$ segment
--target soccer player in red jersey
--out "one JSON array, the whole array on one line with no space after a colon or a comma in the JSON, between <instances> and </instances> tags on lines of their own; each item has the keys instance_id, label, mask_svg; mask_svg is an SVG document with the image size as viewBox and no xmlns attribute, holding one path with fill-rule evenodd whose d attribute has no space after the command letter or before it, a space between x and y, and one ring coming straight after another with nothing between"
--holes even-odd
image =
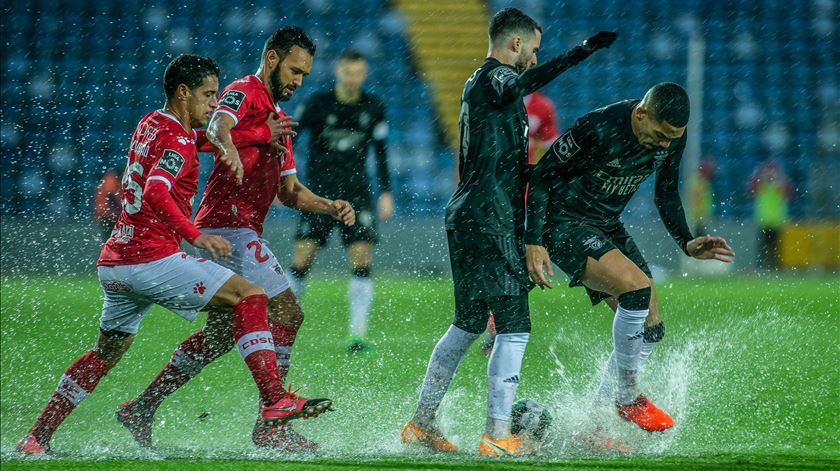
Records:
<instances>
[{"instance_id":1,"label":"soccer player in red jersey","mask_svg":"<svg viewBox=\"0 0 840 471\"><path fill-rule=\"evenodd\" d=\"M551 143L560 135L557 125L556 112L555 107L551 100L540 92L535 92L523 98L529 123L528 133L529 135L529 164L535 165Z\"/></svg>"},{"instance_id":2,"label":"soccer player in red jersey","mask_svg":"<svg viewBox=\"0 0 840 471\"><path fill-rule=\"evenodd\" d=\"M330 406L327 400L313 402L285 392L277 368L275 351L271 347L266 308L268 300L264 290L228 269L210 261L188 255L179 249L182 240L209 253L213 258L230 256L231 244L221 236L200 232L188 219L197 187L199 171L194 128L205 125L218 104L217 100L219 68L212 59L194 55L181 55L169 64L164 75L164 87L167 98L164 108L147 114L139 123L133 135L123 180L123 209L113 234L104 245L97 265L104 296L99 337L95 347L80 357L66 370L53 394L35 423L16 446L25 454L43 454L48 450L51 437L57 428L82 400L91 394L98 383L118 362L133 342L141 321L153 304L160 304L191 322L205 306L225 306L233 309L230 331L260 391L262 421L268 423L316 415Z\"/></svg>"},{"instance_id":3,"label":"soccer player in red jersey","mask_svg":"<svg viewBox=\"0 0 840 471\"><path fill-rule=\"evenodd\" d=\"M223 236L232 243L232 255L220 263L263 288L268 296L269 325L281 380L287 375L292 346L303 319L303 314L281 266L261 236L265 217L275 197L286 205L304 211L328 214L348 225L355 223L355 213L348 202L340 200L332 201L315 195L297 180L291 142L291 130L278 134L270 133L265 123L274 124L278 115L285 127L295 125L276 103L289 100L311 69L315 46L307 35L298 27L284 27L271 35L266 42L258 72L231 83L225 90L208 128L207 137L216 149L217 159L195 222L203 232ZM171 360L145 390L136 398L123 404L117 416L141 445L150 445L154 412L165 398L200 372L202 368L232 348L225 322L208 323L206 327L183 341L174 352ZM315 451L318 445L294 431L287 424L271 427L258 420L251 436L257 446L278 448L288 452ZM261 145L243 146L236 143L235 130L255 134L261 133L266 137ZM231 170L223 163L226 159L232 162L242 161L242 174Z\"/></svg>"}]
</instances>

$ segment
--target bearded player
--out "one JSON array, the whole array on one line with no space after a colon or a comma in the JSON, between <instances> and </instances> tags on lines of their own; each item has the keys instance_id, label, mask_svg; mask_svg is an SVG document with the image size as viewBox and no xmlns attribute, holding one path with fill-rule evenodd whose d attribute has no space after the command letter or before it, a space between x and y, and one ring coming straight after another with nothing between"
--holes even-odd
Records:
<instances>
[{"instance_id":1,"label":"bearded player","mask_svg":"<svg viewBox=\"0 0 840 471\"><path fill-rule=\"evenodd\" d=\"M164 88L167 98L164 108L147 114L139 123L133 135L123 182L123 209L111 236L104 245L97 265L104 301L96 346L76 360L66 371L36 422L16 446L25 454L45 454L55 430L79 404L91 394L101 379L117 364L133 342L143 317L154 304L162 305L191 322L203 308L224 306L234 311L225 320L230 343L236 343L259 389L261 402L260 423L272 423L317 414L329 407L329 400L310 401L285 392L277 367L275 351L259 349L259 339L271 339L265 311L268 300L263 289L218 264L188 255L179 249L182 240L209 253L213 258L230 256L231 244L222 237L199 231L188 219L198 183L199 169L193 128L206 124L217 103L219 68L212 59L194 55L181 55L169 64L164 75Z\"/></svg>"},{"instance_id":2,"label":"bearded player","mask_svg":"<svg viewBox=\"0 0 840 471\"><path fill-rule=\"evenodd\" d=\"M276 103L289 100L311 69L315 48L311 39L299 27L284 27L271 35L265 43L260 66L256 73L231 83L223 92L219 107L209 125L207 137L216 149L217 160L196 218L196 226L208 233L220 235L231 241L232 255L221 263L264 289L268 298L268 322L273 344L263 346L275 352L281 379L285 379L289 367L291 350L304 314L289 286L285 273L261 236L265 217L275 196L286 205L300 210L330 215L348 225L355 223L355 214L349 203L339 200L333 201L316 196L297 180L289 131L279 136L280 142L275 140L266 123L276 115L290 125L294 125ZM117 415L141 445L150 445L154 411L166 397L199 373L202 368L230 350L224 323L208 324L205 328L189 337L178 346L169 362L147 388L135 399L123 404ZM292 430L288 425L265 426L259 420L253 429L252 440L258 446L278 448L292 452L317 450L318 445ZM265 135L263 145L236 148L231 130L248 130L253 128ZM243 173L239 175L221 164L226 159L242 161Z\"/></svg>"}]
</instances>

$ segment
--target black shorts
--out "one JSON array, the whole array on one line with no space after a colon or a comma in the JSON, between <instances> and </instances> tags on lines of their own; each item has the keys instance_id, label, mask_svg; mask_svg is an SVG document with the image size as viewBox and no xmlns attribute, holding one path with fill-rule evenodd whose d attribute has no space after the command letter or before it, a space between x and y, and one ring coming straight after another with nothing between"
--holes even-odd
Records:
<instances>
[{"instance_id":1,"label":"black shorts","mask_svg":"<svg viewBox=\"0 0 840 471\"><path fill-rule=\"evenodd\" d=\"M648 265L632 238L621 223L608 226L596 226L583 221L570 221L556 225L548 230L545 238L546 248L552 261L562 269L570 279L569 287L582 286L582 278L588 256L598 260L605 254L611 250L618 249L650 278L652 278ZM612 296L608 294L585 287L593 305L597 304L602 300Z\"/></svg>"},{"instance_id":2,"label":"black shorts","mask_svg":"<svg viewBox=\"0 0 840 471\"><path fill-rule=\"evenodd\" d=\"M450 260L453 278L456 305L470 301L507 296L516 296L530 291L534 286L527 273L525 258L524 242L513 236L498 236L460 231L448 230L447 235Z\"/></svg>"},{"instance_id":3,"label":"black shorts","mask_svg":"<svg viewBox=\"0 0 840 471\"><path fill-rule=\"evenodd\" d=\"M296 231L295 240L313 240L320 248L326 244L334 227L338 227L340 231L342 242L345 247L356 242L368 242L374 245L378 240L378 234L376 228L376 220L371 209L367 207L359 207L353 205L356 210L356 223L352 226L348 226L330 216L312 213L301 213Z\"/></svg>"}]
</instances>

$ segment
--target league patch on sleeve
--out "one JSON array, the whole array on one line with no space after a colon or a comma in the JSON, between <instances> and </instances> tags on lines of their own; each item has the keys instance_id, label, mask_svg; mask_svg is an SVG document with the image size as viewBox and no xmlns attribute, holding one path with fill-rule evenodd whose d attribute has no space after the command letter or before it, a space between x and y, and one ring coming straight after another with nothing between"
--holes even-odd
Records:
<instances>
[{"instance_id":1,"label":"league patch on sleeve","mask_svg":"<svg viewBox=\"0 0 840 471\"><path fill-rule=\"evenodd\" d=\"M156 165L156 167L168 173L173 177L177 177L185 161L184 157L176 151L170 149L166 149L163 155Z\"/></svg>"},{"instance_id":2,"label":"league patch on sleeve","mask_svg":"<svg viewBox=\"0 0 840 471\"><path fill-rule=\"evenodd\" d=\"M234 111L238 112L241 105L244 101L246 97L246 93L236 90L228 90L223 96L219 103L220 106L226 106Z\"/></svg>"},{"instance_id":3,"label":"league patch on sleeve","mask_svg":"<svg viewBox=\"0 0 840 471\"><path fill-rule=\"evenodd\" d=\"M508 66L500 66L491 72L491 83L495 90L501 95L505 86L512 80L514 80L517 76L516 72Z\"/></svg>"},{"instance_id":4,"label":"league patch on sleeve","mask_svg":"<svg viewBox=\"0 0 840 471\"><path fill-rule=\"evenodd\" d=\"M580 148L573 138L571 130L569 130L557 139L552 146L552 150L559 158L561 162L565 163L580 150Z\"/></svg>"}]
</instances>

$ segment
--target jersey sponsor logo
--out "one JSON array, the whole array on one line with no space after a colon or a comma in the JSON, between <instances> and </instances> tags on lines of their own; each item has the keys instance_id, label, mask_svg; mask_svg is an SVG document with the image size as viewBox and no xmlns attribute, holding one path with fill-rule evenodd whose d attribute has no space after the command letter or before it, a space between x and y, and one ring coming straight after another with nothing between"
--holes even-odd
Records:
<instances>
[{"instance_id":1,"label":"jersey sponsor logo","mask_svg":"<svg viewBox=\"0 0 840 471\"><path fill-rule=\"evenodd\" d=\"M111 293L128 293L132 291L131 286L127 283L122 281L116 280L110 280L108 281L102 281L101 285L104 291Z\"/></svg>"},{"instance_id":2,"label":"jersey sponsor logo","mask_svg":"<svg viewBox=\"0 0 840 471\"><path fill-rule=\"evenodd\" d=\"M182 168L185 161L184 157L176 151L170 149L166 149L157 164L156 167L168 173L173 177L177 177Z\"/></svg>"},{"instance_id":3,"label":"jersey sponsor logo","mask_svg":"<svg viewBox=\"0 0 840 471\"><path fill-rule=\"evenodd\" d=\"M604 241L600 239L598 235L593 235L583 241L582 245L590 250L599 250L604 245Z\"/></svg>"},{"instance_id":4,"label":"jersey sponsor logo","mask_svg":"<svg viewBox=\"0 0 840 471\"><path fill-rule=\"evenodd\" d=\"M606 164L606 166L611 167L620 168L620 163L618 159L616 158Z\"/></svg>"},{"instance_id":5,"label":"jersey sponsor logo","mask_svg":"<svg viewBox=\"0 0 840 471\"><path fill-rule=\"evenodd\" d=\"M149 152L150 147L148 142L140 140L132 140L130 146L130 150L134 153L141 158L147 157Z\"/></svg>"},{"instance_id":6,"label":"jersey sponsor logo","mask_svg":"<svg viewBox=\"0 0 840 471\"><path fill-rule=\"evenodd\" d=\"M552 150L559 158L561 162L565 163L579 151L580 151L580 147L575 141L570 130L568 131L557 139L552 146Z\"/></svg>"},{"instance_id":7,"label":"jersey sponsor logo","mask_svg":"<svg viewBox=\"0 0 840 471\"><path fill-rule=\"evenodd\" d=\"M121 225L116 229L112 233L115 243L126 244L133 238L134 232L134 225Z\"/></svg>"},{"instance_id":8,"label":"jersey sponsor logo","mask_svg":"<svg viewBox=\"0 0 840 471\"><path fill-rule=\"evenodd\" d=\"M610 195L624 196L633 194L637 191L641 183L649 176L645 174L643 175L637 175L614 177L610 176L605 179L601 187L600 191Z\"/></svg>"},{"instance_id":9,"label":"jersey sponsor logo","mask_svg":"<svg viewBox=\"0 0 840 471\"><path fill-rule=\"evenodd\" d=\"M220 106L226 106L234 111L238 112L241 105L244 101L247 95L244 92L236 90L228 90L223 96L219 103Z\"/></svg>"}]
</instances>

